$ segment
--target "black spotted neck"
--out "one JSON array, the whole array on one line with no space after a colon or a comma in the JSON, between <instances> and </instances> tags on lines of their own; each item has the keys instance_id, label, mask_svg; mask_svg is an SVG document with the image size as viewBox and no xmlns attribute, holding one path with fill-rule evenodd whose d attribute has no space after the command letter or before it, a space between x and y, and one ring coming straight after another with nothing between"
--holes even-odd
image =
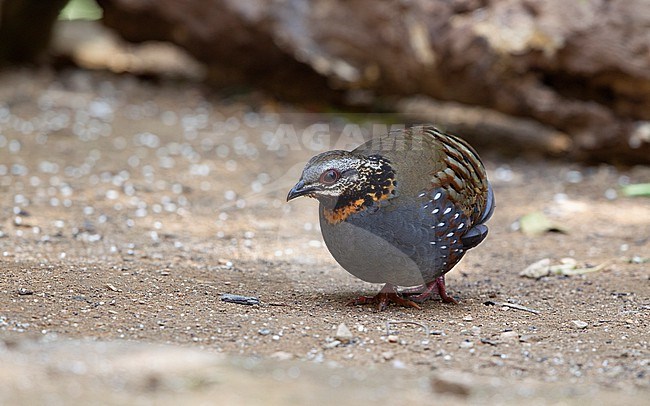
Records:
<instances>
[{"instance_id":1,"label":"black spotted neck","mask_svg":"<svg viewBox=\"0 0 650 406\"><path fill-rule=\"evenodd\" d=\"M358 180L347 188L343 193L334 200L328 201L321 201L324 207L323 212L325 218L329 223L334 224L344 221L352 214L363 211L381 201L389 199L394 195L396 186L395 171L390 164L388 159L379 155L371 155L365 159L358 169Z\"/></svg>"}]
</instances>

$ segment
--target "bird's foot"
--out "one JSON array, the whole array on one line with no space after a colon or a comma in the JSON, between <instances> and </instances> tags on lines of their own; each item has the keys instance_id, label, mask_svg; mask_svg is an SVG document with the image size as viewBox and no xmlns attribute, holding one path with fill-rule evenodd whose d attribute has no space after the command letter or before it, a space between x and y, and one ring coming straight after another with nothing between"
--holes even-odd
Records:
<instances>
[{"instance_id":1,"label":"bird's foot","mask_svg":"<svg viewBox=\"0 0 650 406\"><path fill-rule=\"evenodd\" d=\"M431 298L436 294L440 297L443 302L456 304L458 303L453 297L449 296L446 292L446 290L444 275L437 278L433 281L421 286L404 290L400 293L403 295L409 300L418 303L422 303Z\"/></svg>"},{"instance_id":2,"label":"bird's foot","mask_svg":"<svg viewBox=\"0 0 650 406\"><path fill-rule=\"evenodd\" d=\"M383 311L391 302L405 307L412 307L418 309L422 309L418 304L411 300L403 298L397 290L395 286L387 283L376 296L362 296L349 302L348 305L354 305L377 304L377 311Z\"/></svg>"}]
</instances>

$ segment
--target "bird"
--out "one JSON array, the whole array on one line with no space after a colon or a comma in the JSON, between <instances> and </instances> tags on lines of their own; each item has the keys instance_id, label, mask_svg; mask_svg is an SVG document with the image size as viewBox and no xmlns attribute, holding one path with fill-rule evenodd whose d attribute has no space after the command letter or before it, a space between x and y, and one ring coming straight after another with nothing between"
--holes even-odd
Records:
<instances>
[{"instance_id":1,"label":"bird","mask_svg":"<svg viewBox=\"0 0 650 406\"><path fill-rule=\"evenodd\" d=\"M420 309L423 302L438 295L443 302L458 303L446 290L445 276L463 257L467 251L481 243L489 233L486 224L494 212L495 197L484 166L476 151L463 138L443 132L430 125L419 125L386 132L367 141L352 151L334 150L323 152L311 158L306 164L299 180L287 194L287 202L302 196L318 199L320 228L326 246L339 265L356 277L367 282L385 284L375 296L362 296L349 302L353 305L373 304L381 312L391 303L402 306Z\"/></svg>"}]
</instances>

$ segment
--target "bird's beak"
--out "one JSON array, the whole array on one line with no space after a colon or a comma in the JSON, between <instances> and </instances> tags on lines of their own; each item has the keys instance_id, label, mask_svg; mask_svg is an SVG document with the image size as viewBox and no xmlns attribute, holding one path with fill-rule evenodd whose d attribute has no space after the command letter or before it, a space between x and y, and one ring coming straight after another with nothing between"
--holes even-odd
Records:
<instances>
[{"instance_id":1,"label":"bird's beak","mask_svg":"<svg viewBox=\"0 0 650 406\"><path fill-rule=\"evenodd\" d=\"M287 196L287 201L289 201L301 196L307 195L313 192L314 190L315 189L309 187L305 187L305 184L303 180L300 180L289 192Z\"/></svg>"}]
</instances>

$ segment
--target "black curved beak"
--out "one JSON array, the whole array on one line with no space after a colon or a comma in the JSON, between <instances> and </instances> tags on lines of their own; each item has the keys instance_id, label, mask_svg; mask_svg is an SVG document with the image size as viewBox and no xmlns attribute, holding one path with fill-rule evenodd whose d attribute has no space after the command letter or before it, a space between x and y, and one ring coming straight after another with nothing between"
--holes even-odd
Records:
<instances>
[{"instance_id":1,"label":"black curved beak","mask_svg":"<svg viewBox=\"0 0 650 406\"><path fill-rule=\"evenodd\" d=\"M308 195L314 191L314 188L306 187L304 181L300 180L289 192L287 196L287 202L296 198L302 196Z\"/></svg>"}]
</instances>

